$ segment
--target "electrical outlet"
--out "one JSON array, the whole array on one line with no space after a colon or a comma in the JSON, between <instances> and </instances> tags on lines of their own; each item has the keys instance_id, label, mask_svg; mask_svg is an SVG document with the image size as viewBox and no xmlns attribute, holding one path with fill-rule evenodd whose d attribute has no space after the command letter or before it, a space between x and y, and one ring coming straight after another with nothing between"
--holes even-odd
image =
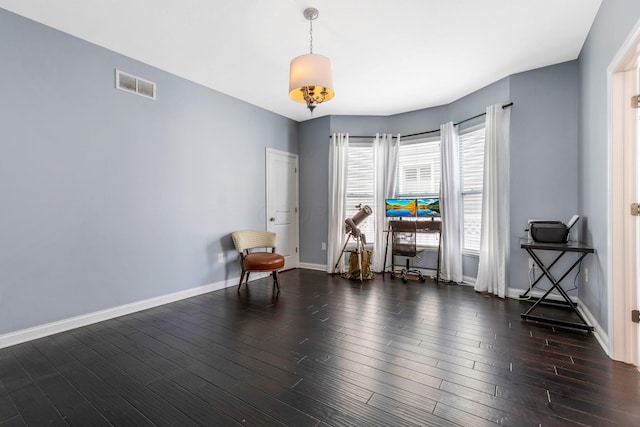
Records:
<instances>
[{"instance_id":1,"label":"electrical outlet","mask_svg":"<svg viewBox=\"0 0 640 427\"><path fill-rule=\"evenodd\" d=\"M326 242L322 242L321 247L322 250L327 250Z\"/></svg>"},{"instance_id":2,"label":"electrical outlet","mask_svg":"<svg viewBox=\"0 0 640 427\"><path fill-rule=\"evenodd\" d=\"M224 253L218 253L218 263L224 263Z\"/></svg>"},{"instance_id":3,"label":"electrical outlet","mask_svg":"<svg viewBox=\"0 0 640 427\"><path fill-rule=\"evenodd\" d=\"M585 283L588 283L589 279L588 268L585 268L584 271L584 277Z\"/></svg>"}]
</instances>

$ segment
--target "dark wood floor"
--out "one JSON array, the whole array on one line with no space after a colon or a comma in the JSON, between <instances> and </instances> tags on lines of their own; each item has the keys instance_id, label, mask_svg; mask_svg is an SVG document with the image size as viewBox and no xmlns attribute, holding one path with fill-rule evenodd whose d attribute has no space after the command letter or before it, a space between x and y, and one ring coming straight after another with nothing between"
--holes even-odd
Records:
<instances>
[{"instance_id":1,"label":"dark wood floor","mask_svg":"<svg viewBox=\"0 0 640 427\"><path fill-rule=\"evenodd\" d=\"M640 374L633 367L609 360L591 335L522 322L519 316L529 303L484 296L465 286L441 285L377 278L360 287L358 283L306 269L281 273L281 291L275 300L268 278L251 283L248 290L226 289L0 350L0 426L74 425L78 426L143 425L189 426L193 425L388 426L420 425L441 426L507 425L511 426L640 425Z\"/></svg>"}]
</instances>

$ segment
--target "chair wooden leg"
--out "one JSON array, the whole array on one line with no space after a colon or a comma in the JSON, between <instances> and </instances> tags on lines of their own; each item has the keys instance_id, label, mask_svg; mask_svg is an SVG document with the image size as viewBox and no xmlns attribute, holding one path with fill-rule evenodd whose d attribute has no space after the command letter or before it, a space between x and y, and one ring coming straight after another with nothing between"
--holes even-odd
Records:
<instances>
[{"instance_id":1,"label":"chair wooden leg","mask_svg":"<svg viewBox=\"0 0 640 427\"><path fill-rule=\"evenodd\" d=\"M272 274L274 281L275 286L278 292L280 290L278 280L278 274L277 270L275 271L273 271Z\"/></svg>"},{"instance_id":2,"label":"chair wooden leg","mask_svg":"<svg viewBox=\"0 0 640 427\"><path fill-rule=\"evenodd\" d=\"M240 289L243 282L244 277L246 272L243 270L241 273L239 284L237 290L237 292L240 292Z\"/></svg>"}]
</instances>

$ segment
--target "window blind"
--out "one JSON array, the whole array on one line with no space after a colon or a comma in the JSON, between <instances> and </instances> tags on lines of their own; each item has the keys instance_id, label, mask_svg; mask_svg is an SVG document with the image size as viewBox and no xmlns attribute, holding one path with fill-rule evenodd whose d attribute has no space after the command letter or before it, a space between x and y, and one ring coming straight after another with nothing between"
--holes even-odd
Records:
<instances>
[{"instance_id":1,"label":"window blind","mask_svg":"<svg viewBox=\"0 0 640 427\"><path fill-rule=\"evenodd\" d=\"M362 205L368 205L374 208L374 153L372 144L349 144L348 157L346 199L345 208L346 218L351 218L360 210L355 206ZM374 239L374 223L373 216L370 216L357 226L366 236L367 243L373 243Z\"/></svg>"},{"instance_id":2,"label":"window blind","mask_svg":"<svg viewBox=\"0 0 640 427\"><path fill-rule=\"evenodd\" d=\"M399 198L417 198L438 197L440 191L441 165L440 142L439 138L432 138L401 143L398 153L398 172L397 181L398 189L397 193ZM416 245L428 247L438 247L438 236L434 234L421 233L416 236Z\"/></svg>"},{"instance_id":3,"label":"window blind","mask_svg":"<svg viewBox=\"0 0 640 427\"><path fill-rule=\"evenodd\" d=\"M484 162L485 130L484 125L480 128L474 128L464 133L459 136L460 152L460 158L461 188L463 207L463 250L473 252L478 252L480 248L480 227L482 215L483 166Z\"/></svg>"},{"instance_id":4,"label":"window blind","mask_svg":"<svg viewBox=\"0 0 640 427\"><path fill-rule=\"evenodd\" d=\"M398 154L398 197L425 197L432 196L436 197L439 195L441 171L440 162L440 139L430 139L421 141L408 143L401 143Z\"/></svg>"}]
</instances>

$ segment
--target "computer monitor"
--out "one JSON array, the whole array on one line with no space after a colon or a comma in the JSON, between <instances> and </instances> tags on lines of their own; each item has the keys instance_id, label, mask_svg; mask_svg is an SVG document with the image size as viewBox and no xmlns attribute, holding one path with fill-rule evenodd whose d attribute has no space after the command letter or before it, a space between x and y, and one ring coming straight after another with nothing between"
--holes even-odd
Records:
<instances>
[{"instance_id":1,"label":"computer monitor","mask_svg":"<svg viewBox=\"0 0 640 427\"><path fill-rule=\"evenodd\" d=\"M441 215L439 202L439 198L421 198L416 200L417 208L417 217L440 217Z\"/></svg>"},{"instance_id":2,"label":"computer monitor","mask_svg":"<svg viewBox=\"0 0 640 427\"><path fill-rule=\"evenodd\" d=\"M385 199L385 216L388 217L394 218L415 217L417 214L417 204L416 199Z\"/></svg>"}]
</instances>

